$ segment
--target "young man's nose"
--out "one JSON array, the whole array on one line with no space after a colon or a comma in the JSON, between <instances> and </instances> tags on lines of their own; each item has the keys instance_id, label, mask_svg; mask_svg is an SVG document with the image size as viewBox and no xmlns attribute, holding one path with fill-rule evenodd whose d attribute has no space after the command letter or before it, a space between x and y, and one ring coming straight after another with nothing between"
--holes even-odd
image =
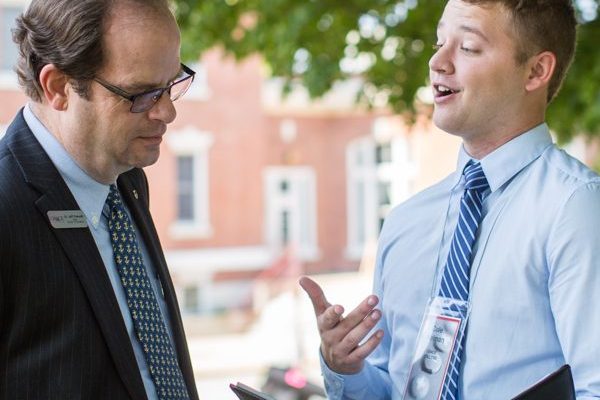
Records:
<instances>
[{"instance_id":1,"label":"young man's nose","mask_svg":"<svg viewBox=\"0 0 600 400\"><path fill-rule=\"evenodd\" d=\"M450 50L445 48L442 46L432 56L429 61L429 66L430 70L434 72L446 74L450 74L454 72L453 64L451 58Z\"/></svg>"}]
</instances>

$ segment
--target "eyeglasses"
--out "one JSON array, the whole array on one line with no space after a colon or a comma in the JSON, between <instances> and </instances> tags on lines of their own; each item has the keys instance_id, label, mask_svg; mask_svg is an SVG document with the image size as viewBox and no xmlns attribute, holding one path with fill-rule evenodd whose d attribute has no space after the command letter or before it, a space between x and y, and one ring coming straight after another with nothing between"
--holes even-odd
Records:
<instances>
[{"instance_id":1,"label":"eyeglasses","mask_svg":"<svg viewBox=\"0 0 600 400\"><path fill-rule=\"evenodd\" d=\"M130 112L135 113L141 113L150 110L160 99L165 92L169 93L171 101L175 101L184 95L192 84L195 74L195 72L183 64L181 64L181 70L179 74L172 83L165 87L148 90L137 94L132 94L97 77L93 79L107 90L126 99L131 102Z\"/></svg>"}]
</instances>

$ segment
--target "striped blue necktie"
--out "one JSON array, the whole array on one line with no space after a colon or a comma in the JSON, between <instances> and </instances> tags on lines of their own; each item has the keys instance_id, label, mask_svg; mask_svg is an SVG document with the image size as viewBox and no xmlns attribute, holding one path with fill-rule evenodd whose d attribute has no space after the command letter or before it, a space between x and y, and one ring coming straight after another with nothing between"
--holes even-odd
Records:
<instances>
[{"instance_id":1,"label":"striped blue necktie","mask_svg":"<svg viewBox=\"0 0 600 400\"><path fill-rule=\"evenodd\" d=\"M109 210L108 224L115 261L127 299L127 304L130 310L136 334L143 349L146 360L160 400L189 399L185 382L178 364L175 352L168 335L166 325L145 268L133 225L125 209L116 185L111 185L106 204Z\"/></svg>"},{"instance_id":2,"label":"striped blue necktie","mask_svg":"<svg viewBox=\"0 0 600 400\"><path fill-rule=\"evenodd\" d=\"M482 195L490 187L479 162L471 160L467 164L463 172L465 179L465 190L461 199L458 223L454 233L442 279L439 296L461 300L467 300L469 295L469 278L472 250L479 224L482 218ZM455 347L444 386L442 400L458 400L458 385L461 360L465 335L462 340Z\"/></svg>"}]
</instances>

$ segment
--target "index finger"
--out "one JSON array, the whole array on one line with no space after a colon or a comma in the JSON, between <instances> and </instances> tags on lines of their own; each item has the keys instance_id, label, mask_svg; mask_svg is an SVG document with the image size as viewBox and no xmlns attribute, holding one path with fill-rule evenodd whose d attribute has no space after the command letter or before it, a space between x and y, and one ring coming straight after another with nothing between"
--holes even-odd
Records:
<instances>
[{"instance_id":1,"label":"index finger","mask_svg":"<svg viewBox=\"0 0 600 400\"><path fill-rule=\"evenodd\" d=\"M311 300L315 313L318 316L322 314L331 304L327 300L322 289L316 282L309 278L305 276L300 278L299 283L300 285L308 295Z\"/></svg>"}]
</instances>

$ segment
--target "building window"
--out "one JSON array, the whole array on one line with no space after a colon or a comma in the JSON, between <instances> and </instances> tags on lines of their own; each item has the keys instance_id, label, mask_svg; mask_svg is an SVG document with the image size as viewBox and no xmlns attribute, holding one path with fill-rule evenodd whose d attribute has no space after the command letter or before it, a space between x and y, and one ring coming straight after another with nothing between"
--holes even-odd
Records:
<instances>
[{"instance_id":1,"label":"building window","mask_svg":"<svg viewBox=\"0 0 600 400\"><path fill-rule=\"evenodd\" d=\"M213 234L210 222L209 191L209 170L208 154L213 141L211 134L199 131L191 126L180 131L171 132L167 139L170 148L175 155L176 163L176 180L177 184L176 197L177 210L175 219L170 228L170 234L175 239L185 239L206 238Z\"/></svg>"},{"instance_id":2,"label":"building window","mask_svg":"<svg viewBox=\"0 0 600 400\"><path fill-rule=\"evenodd\" d=\"M18 58L18 50L16 45L12 39L12 30L15 26L15 20L20 15L23 10L21 7L7 6L0 6L0 89L13 89L18 88L17 76L13 70Z\"/></svg>"},{"instance_id":3,"label":"building window","mask_svg":"<svg viewBox=\"0 0 600 400\"><path fill-rule=\"evenodd\" d=\"M188 314L194 314L200 312L200 299L199 290L198 286L187 286L183 288L183 311Z\"/></svg>"},{"instance_id":4,"label":"building window","mask_svg":"<svg viewBox=\"0 0 600 400\"><path fill-rule=\"evenodd\" d=\"M0 7L0 70L12 70L18 57L18 52L16 44L12 41L12 30L15 26L15 21L22 11L22 8L12 7L6 7Z\"/></svg>"},{"instance_id":5,"label":"building window","mask_svg":"<svg viewBox=\"0 0 600 400\"><path fill-rule=\"evenodd\" d=\"M178 199L177 204L177 221L194 221L194 165L195 157L190 155L177 156L177 195Z\"/></svg>"},{"instance_id":6,"label":"building window","mask_svg":"<svg viewBox=\"0 0 600 400\"><path fill-rule=\"evenodd\" d=\"M378 196L377 191L377 175L375 157L376 152L374 140L370 137L366 137L353 142L347 148L347 207L348 213L347 224L348 228L347 235L347 256L351 259L357 259L361 257L364 245L370 241L376 240L378 232L377 209Z\"/></svg>"},{"instance_id":7,"label":"building window","mask_svg":"<svg viewBox=\"0 0 600 400\"><path fill-rule=\"evenodd\" d=\"M416 171L412 159L408 139L404 135L392 134L381 134L381 130L389 132L394 130L387 127L385 119L380 119L375 122L373 134L350 143L347 149L347 208L348 212L347 251L347 257L351 259L361 259L365 245L375 242L382 227L385 219L392 206L408 198L413 192L413 182Z\"/></svg>"},{"instance_id":8,"label":"building window","mask_svg":"<svg viewBox=\"0 0 600 400\"><path fill-rule=\"evenodd\" d=\"M273 248L282 248L292 245L300 259L307 261L318 259L316 224L316 208L315 175L313 169L306 167L272 167L265 170L266 228L266 242Z\"/></svg>"}]
</instances>

